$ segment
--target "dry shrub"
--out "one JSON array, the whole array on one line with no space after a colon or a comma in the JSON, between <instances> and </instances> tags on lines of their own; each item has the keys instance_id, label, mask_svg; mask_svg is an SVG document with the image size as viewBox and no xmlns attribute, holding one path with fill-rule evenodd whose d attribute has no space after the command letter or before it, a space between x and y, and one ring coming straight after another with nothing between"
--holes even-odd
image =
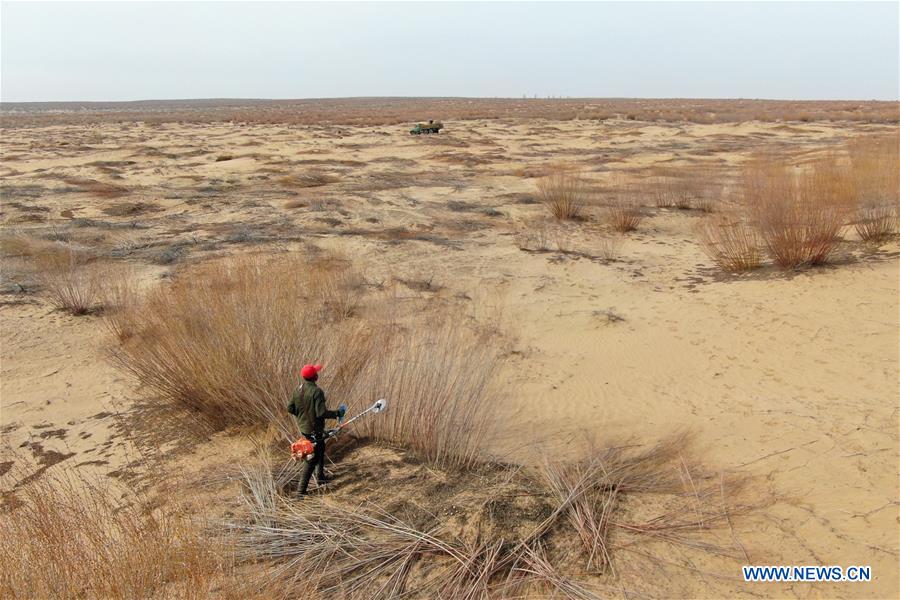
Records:
<instances>
[{"instance_id":1,"label":"dry shrub","mask_svg":"<svg viewBox=\"0 0 900 600\"><path fill-rule=\"evenodd\" d=\"M289 175L279 178L278 182L283 186L291 188L305 188L320 187L339 182L338 178L332 175L322 172L315 171L299 175Z\"/></svg>"},{"instance_id":2,"label":"dry shrub","mask_svg":"<svg viewBox=\"0 0 900 600\"><path fill-rule=\"evenodd\" d=\"M0 251L7 257L30 257L37 253L41 248L54 245L51 243L24 235L18 234L0 236Z\"/></svg>"},{"instance_id":3,"label":"dry shrub","mask_svg":"<svg viewBox=\"0 0 900 600\"><path fill-rule=\"evenodd\" d=\"M110 205L101 209L103 213L109 216L122 217L133 216L149 212L154 212L162 209L158 204L145 202L121 202L116 204Z\"/></svg>"},{"instance_id":4,"label":"dry shrub","mask_svg":"<svg viewBox=\"0 0 900 600\"><path fill-rule=\"evenodd\" d=\"M858 211L854 225L857 233L862 240L880 240L896 232L898 220L898 206L900 206L900 140L895 136L866 136L853 141L848 146L850 161L850 175Z\"/></svg>"},{"instance_id":5,"label":"dry shrub","mask_svg":"<svg viewBox=\"0 0 900 600\"><path fill-rule=\"evenodd\" d=\"M0 237L0 250L6 257L16 257L34 260L39 258L46 259L50 257L64 257L72 247L58 241L43 239L23 233L10 233Z\"/></svg>"},{"instance_id":6,"label":"dry shrub","mask_svg":"<svg viewBox=\"0 0 900 600\"><path fill-rule=\"evenodd\" d=\"M847 145L847 159L836 151L798 166L792 166L770 155L758 157L744 170L741 190L743 215L708 220L697 227L700 242L707 254L725 270L743 270L760 264L755 249L758 237L772 262L785 269L827 262L841 242L840 234L845 224L851 221L862 240L878 240L890 235L896 230L900 195L900 151L896 137L871 136L855 140Z\"/></svg>"},{"instance_id":7,"label":"dry shrub","mask_svg":"<svg viewBox=\"0 0 900 600\"><path fill-rule=\"evenodd\" d=\"M366 283L362 273L358 270L345 258L336 254L325 254L317 258L308 268L307 272L304 276L309 278L313 283L307 283L307 289L316 295L316 302L320 303L320 313L324 321L329 322L342 321L355 315L361 306L361 299Z\"/></svg>"},{"instance_id":8,"label":"dry shrub","mask_svg":"<svg viewBox=\"0 0 900 600\"><path fill-rule=\"evenodd\" d=\"M39 271L37 277L48 299L53 306L74 315L83 315L91 313L100 308L103 295L104 284L110 275L98 263L89 263L90 257L83 251L71 249L60 255L43 256L38 262Z\"/></svg>"},{"instance_id":9,"label":"dry shrub","mask_svg":"<svg viewBox=\"0 0 900 600\"><path fill-rule=\"evenodd\" d=\"M857 217L854 227L860 238L867 241L878 241L891 236L896 232L898 223L898 210L896 205L881 203L872 203L859 206Z\"/></svg>"},{"instance_id":10,"label":"dry shrub","mask_svg":"<svg viewBox=\"0 0 900 600\"><path fill-rule=\"evenodd\" d=\"M491 421L492 398L486 394L487 381L499 360L496 350L459 319L444 321L441 315L422 315L401 326L390 317L392 298L372 299L372 305L360 311L362 279L348 262L327 255L312 259L290 254L273 259L250 257L233 258L180 273L171 285L158 288L139 301L130 299L108 314L109 325L120 342L113 359L150 390L168 401L191 409L215 426L242 425L277 426L286 439L297 437L296 423L286 411L287 400L298 381L298 368L308 362L324 362L323 384L333 403L346 402L354 410L366 408L378 398L389 398L392 410L365 427L366 435L403 445L438 465L466 465L481 452L480 443Z\"/></svg>"},{"instance_id":11,"label":"dry shrub","mask_svg":"<svg viewBox=\"0 0 900 600\"><path fill-rule=\"evenodd\" d=\"M649 184L656 206L662 208L675 208L683 210L695 209L705 212L712 212L715 206L716 196L721 190L721 185L716 183L716 174L707 169L695 169L690 170L662 169L659 175L650 180Z\"/></svg>"},{"instance_id":12,"label":"dry shrub","mask_svg":"<svg viewBox=\"0 0 900 600\"><path fill-rule=\"evenodd\" d=\"M330 312L328 297L334 299L336 284L324 281L315 263L294 255L275 261L249 255L207 264L179 274L171 285L151 290L144 298L113 309L108 316L109 326L122 342L114 354L115 362L160 396L195 411L216 426L279 424L285 433L294 434L285 407L292 388L296 383L299 366L318 359L329 365L329 381L339 397L372 351L372 336L362 324L336 320L346 313L344 300L337 295L337 313ZM333 266L337 277L342 268Z\"/></svg>"},{"instance_id":13,"label":"dry shrub","mask_svg":"<svg viewBox=\"0 0 900 600\"><path fill-rule=\"evenodd\" d=\"M543 218L535 218L527 221L524 228L517 233L515 238L517 246L520 250L537 253L558 252L563 254L577 252L573 250L572 237L572 230L561 223L555 222L549 223ZM604 240L600 244L601 249L607 249L614 252L613 245Z\"/></svg>"},{"instance_id":14,"label":"dry shrub","mask_svg":"<svg viewBox=\"0 0 900 600\"><path fill-rule=\"evenodd\" d=\"M692 207L696 210L706 213L712 213L717 209L718 203L717 199L710 193L708 193L695 198L692 203Z\"/></svg>"},{"instance_id":15,"label":"dry shrub","mask_svg":"<svg viewBox=\"0 0 900 600\"><path fill-rule=\"evenodd\" d=\"M45 292L48 300L54 307L74 315L82 315L90 313L100 308L104 285L109 278L109 271L102 266L93 262L94 255L85 249L62 242L44 240L24 235L12 235L0 238L0 247L6 256L23 258L27 265L27 270L34 272L35 280Z\"/></svg>"},{"instance_id":16,"label":"dry shrub","mask_svg":"<svg viewBox=\"0 0 900 600\"><path fill-rule=\"evenodd\" d=\"M524 228L516 234L516 243L519 249L534 252L546 252L551 250L551 244L555 236L554 231L543 219L531 219L525 223Z\"/></svg>"},{"instance_id":17,"label":"dry shrub","mask_svg":"<svg viewBox=\"0 0 900 600\"><path fill-rule=\"evenodd\" d=\"M448 467L471 467L484 458L484 443L496 423L496 395L488 388L500 363L498 342L487 333L481 334L468 327L459 314L437 314L427 316L424 324L398 330L358 372L356 386L351 395L355 409L365 409L380 397L391 401L390 411L362 423L358 431L365 436L409 449L432 463Z\"/></svg>"},{"instance_id":18,"label":"dry shrub","mask_svg":"<svg viewBox=\"0 0 900 600\"><path fill-rule=\"evenodd\" d=\"M690 551L705 552L747 561L746 552L735 534L733 518L762 506L767 500L746 497L745 478L730 478L704 470L691 456L689 435L677 433L652 446L623 446L599 447L589 442L583 458L576 461L546 462L543 471L545 480L560 504L555 515L565 518L582 546L581 557L589 571L617 576L623 583L628 576L645 579L646 567L662 568L666 560L655 556L655 543L668 548L662 553L666 555L674 549L679 560L664 566L679 566L693 570ZM736 503L737 496L744 496L744 502ZM627 512L621 509L619 504L628 504ZM726 487L732 496L726 497Z\"/></svg>"},{"instance_id":19,"label":"dry shrub","mask_svg":"<svg viewBox=\"0 0 900 600\"><path fill-rule=\"evenodd\" d=\"M623 198L612 202L607 209L606 216L607 223L616 231L623 233L636 230L643 220L645 216L640 206L630 199Z\"/></svg>"},{"instance_id":20,"label":"dry shrub","mask_svg":"<svg viewBox=\"0 0 900 600\"><path fill-rule=\"evenodd\" d=\"M603 236L597 240L596 245L597 254L604 260L609 261L616 261L621 255L621 250L623 242L621 237Z\"/></svg>"},{"instance_id":21,"label":"dry shrub","mask_svg":"<svg viewBox=\"0 0 900 600\"><path fill-rule=\"evenodd\" d=\"M284 207L286 209L291 209L304 208L310 205L307 201L300 199L292 199L285 202Z\"/></svg>"},{"instance_id":22,"label":"dry shrub","mask_svg":"<svg viewBox=\"0 0 900 600\"><path fill-rule=\"evenodd\" d=\"M669 208L690 209L693 198L693 191L690 180L678 176L674 173L661 176L651 180L650 184L653 194L656 206L660 208Z\"/></svg>"},{"instance_id":23,"label":"dry shrub","mask_svg":"<svg viewBox=\"0 0 900 600\"><path fill-rule=\"evenodd\" d=\"M572 219L579 217L587 199L587 186L583 175L575 171L560 169L555 169L549 174L537 181L538 198L547 206L554 217L561 220Z\"/></svg>"},{"instance_id":24,"label":"dry shrub","mask_svg":"<svg viewBox=\"0 0 900 600\"><path fill-rule=\"evenodd\" d=\"M726 271L737 272L752 270L762 265L762 241L756 228L738 215L718 215L706 218L697 225L696 232L703 250L719 267Z\"/></svg>"},{"instance_id":25,"label":"dry shrub","mask_svg":"<svg viewBox=\"0 0 900 600\"><path fill-rule=\"evenodd\" d=\"M816 265L826 262L840 241L838 236L850 210L853 195L846 169L832 156L814 163L803 171L773 162L756 163L748 169L744 186L744 198L771 258L780 267L788 269L803 265Z\"/></svg>"},{"instance_id":26,"label":"dry shrub","mask_svg":"<svg viewBox=\"0 0 900 600\"><path fill-rule=\"evenodd\" d=\"M478 494L462 522L452 516L457 510L429 491L442 474L421 474L420 490L403 499L414 505L427 506L430 517L414 521L386 512L377 501L363 504L310 497L294 503L279 495L287 472L272 468L271 461L243 470L247 516L229 526L235 537L237 559L255 564L265 560L269 565L260 583L290 594L314 591L343 598L410 597L494 598L541 597L596 598L601 592L627 592L628 576L648 587L647 567L664 574L667 568L693 569L694 554L708 553L734 560L747 560L733 528L733 519L754 507L735 501L741 482L701 470L687 458L685 436L675 436L648 447L631 444L587 450L581 459L548 463L530 474L514 468L487 493L487 505L503 497L530 496L541 508L525 515L512 527L495 524L492 512L483 512ZM492 473L503 467L490 465ZM656 554L657 546L669 546Z\"/></svg>"},{"instance_id":27,"label":"dry shrub","mask_svg":"<svg viewBox=\"0 0 900 600\"><path fill-rule=\"evenodd\" d=\"M5 598L74 598L123 599L156 597L207 598L225 567L222 561L223 550L205 535L196 522L145 509L132 498L122 500L107 487L81 478L44 477L16 490L16 503L0 515L0 594Z\"/></svg>"}]
</instances>

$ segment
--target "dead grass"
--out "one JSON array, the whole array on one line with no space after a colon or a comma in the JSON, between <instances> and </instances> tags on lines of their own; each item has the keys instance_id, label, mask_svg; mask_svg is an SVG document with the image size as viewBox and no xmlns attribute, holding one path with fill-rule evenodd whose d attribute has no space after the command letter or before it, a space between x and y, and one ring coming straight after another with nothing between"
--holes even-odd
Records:
<instances>
[{"instance_id":1,"label":"dead grass","mask_svg":"<svg viewBox=\"0 0 900 600\"><path fill-rule=\"evenodd\" d=\"M884 203L871 203L859 207L854 228L861 239L867 241L879 241L891 236L897 231L898 221L898 213L897 206Z\"/></svg>"},{"instance_id":2,"label":"dead grass","mask_svg":"<svg viewBox=\"0 0 900 600\"><path fill-rule=\"evenodd\" d=\"M101 307L105 282L110 278L110 270L102 265L94 263L94 254L80 247L63 242L45 240L22 234L14 234L0 238L0 248L6 256L22 259L24 268L31 272L51 305L73 315L84 315L94 312Z\"/></svg>"},{"instance_id":3,"label":"dead grass","mask_svg":"<svg viewBox=\"0 0 900 600\"><path fill-rule=\"evenodd\" d=\"M340 182L339 178L324 172L313 171L309 173L288 175L281 177L277 180L280 185L289 188L306 188L321 187Z\"/></svg>"},{"instance_id":4,"label":"dead grass","mask_svg":"<svg viewBox=\"0 0 900 600\"><path fill-rule=\"evenodd\" d=\"M292 389L298 384L298 367L318 360L326 365L322 383L331 396L361 411L382 396L391 400L392 408L386 417L363 426L364 435L402 445L437 465L466 466L482 453L481 443L492 422L492 400L486 387L499 358L496 342L489 344L461 319L441 313L398 321L390 297L365 301L362 276L347 261L326 254L313 257L286 255L272 259L250 256L224 260L181 272L172 284L152 290L144 299L121 301L108 315L108 323L120 343L113 356L117 365L136 377L144 387L172 403L187 408L215 426L242 425L277 427L285 439L297 437L296 424L285 408Z\"/></svg>"},{"instance_id":5,"label":"dead grass","mask_svg":"<svg viewBox=\"0 0 900 600\"><path fill-rule=\"evenodd\" d=\"M420 322L394 332L389 341L380 343L378 350L357 373L356 384L350 395L356 409L366 408L379 398L388 398L392 407L378 418L363 422L357 431L364 436L406 448L432 463L446 467L471 467L484 459L484 443L496 426L499 413L498 394L489 387L500 362L501 348L497 338L489 333L480 334L468 326L461 314L438 312L419 317Z\"/></svg>"},{"instance_id":6,"label":"dead grass","mask_svg":"<svg viewBox=\"0 0 900 600\"><path fill-rule=\"evenodd\" d=\"M307 201L298 198L296 199L288 200L284 205L284 209L293 209L304 208L310 205Z\"/></svg>"},{"instance_id":7,"label":"dead grass","mask_svg":"<svg viewBox=\"0 0 900 600\"><path fill-rule=\"evenodd\" d=\"M707 168L666 168L657 170L657 175L650 179L648 185L656 206L660 208L676 208L682 210L688 210L693 209L705 212L712 212L716 205L722 187L718 182L718 175Z\"/></svg>"},{"instance_id":8,"label":"dead grass","mask_svg":"<svg viewBox=\"0 0 900 600\"><path fill-rule=\"evenodd\" d=\"M77 316L89 314L99 309L102 303L104 284L110 276L109 271L102 268L100 264L90 262L91 256L86 252L73 249L68 249L59 254L46 254L37 259L37 278L41 285L49 302L56 308Z\"/></svg>"},{"instance_id":9,"label":"dead grass","mask_svg":"<svg viewBox=\"0 0 900 600\"><path fill-rule=\"evenodd\" d=\"M826 262L839 244L839 234L851 211L853 196L846 170L833 155L817 162L803 170L771 162L757 163L748 169L743 189L744 199L758 229L770 257L776 265L788 270L802 265L817 265Z\"/></svg>"},{"instance_id":10,"label":"dead grass","mask_svg":"<svg viewBox=\"0 0 900 600\"><path fill-rule=\"evenodd\" d=\"M563 220L575 219L579 217L586 201L587 195L587 184L582 174L572 170L556 169L537 181L538 198L545 204L556 219Z\"/></svg>"},{"instance_id":11,"label":"dead grass","mask_svg":"<svg viewBox=\"0 0 900 600\"><path fill-rule=\"evenodd\" d=\"M49 252L61 253L64 248L59 244L21 233L9 233L0 237L0 249L6 257L16 257L29 258Z\"/></svg>"},{"instance_id":12,"label":"dead grass","mask_svg":"<svg viewBox=\"0 0 900 600\"><path fill-rule=\"evenodd\" d=\"M121 202L107 206L102 209L103 213L109 216L123 217L134 216L149 212L153 212L161 210L160 206L154 203L140 202Z\"/></svg>"},{"instance_id":13,"label":"dead grass","mask_svg":"<svg viewBox=\"0 0 900 600\"><path fill-rule=\"evenodd\" d=\"M312 591L347 598L396 597L508 598L513 597L593 598L615 591L629 595L631 584L654 585L646 574L649 567L661 574L676 568L692 569L692 560L706 552L738 561L747 560L734 529L734 519L754 508L751 504L737 501L742 488L739 481L704 471L691 459L685 436L674 436L648 448L631 444L588 448L580 459L547 463L534 470L484 464L492 475L490 489L469 498L469 508L460 520L452 506L461 499L452 492L448 499L428 492L443 475L422 473L405 492L404 502L429 508L407 518L387 511L379 501L362 503L351 498L322 500L312 496L299 503L279 495L288 473L264 458L259 465L243 469L247 514L231 523L239 560L268 565L260 583L292 594ZM500 511L522 496L530 497L535 511L517 512L512 525ZM373 482L373 498L381 498L379 482Z\"/></svg>"},{"instance_id":14,"label":"dead grass","mask_svg":"<svg viewBox=\"0 0 900 600\"><path fill-rule=\"evenodd\" d=\"M701 222L696 229L702 249L725 271L743 271L759 266L763 260L758 249L760 245L774 264L784 269L818 265L829 261L841 242L841 232L851 222L862 240L881 240L896 232L900 186L900 150L896 137L868 136L853 140L845 146L846 154L838 150L803 161L782 156L761 155L756 157L745 167L738 192L740 203L733 213Z\"/></svg>"},{"instance_id":15,"label":"dead grass","mask_svg":"<svg viewBox=\"0 0 900 600\"><path fill-rule=\"evenodd\" d=\"M709 217L699 222L695 229L702 249L719 267L728 272L742 272L760 267L762 263L762 240L756 228L738 214L723 214Z\"/></svg>"},{"instance_id":16,"label":"dead grass","mask_svg":"<svg viewBox=\"0 0 900 600\"><path fill-rule=\"evenodd\" d=\"M623 241L620 237L606 236L597 238L595 248L598 256L607 261L614 261L620 259Z\"/></svg>"},{"instance_id":17,"label":"dead grass","mask_svg":"<svg viewBox=\"0 0 900 600\"><path fill-rule=\"evenodd\" d=\"M570 232L562 224L555 221L549 223L545 217L539 217L526 220L522 229L518 231L515 238L517 246L520 250L531 252L565 252L570 250Z\"/></svg>"},{"instance_id":18,"label":"dead grass","mask_svg":"<svg viewBox=\"0 0 900 600\"><path fill-rule=\"evenodd\" d=\"M638 206L634 200L628 197L621 197L610 203L606 210L606 220L609 226L617 232L624 233L637 230L639 226L643 221L645 217L643 210Z\"/></svg>"},{"instance_id":19,"label":"dead grass","mask_svg":"<svg viewBox=\"0 0 900 600\"><path fill-rule=\"evenodd\" d=\"M900 140L895 136L865 136L852 141L848 145L848 152L850 160L849 173L854 190L857 212L854 224L857 234L864 240L881 240L896 232L898 221L898 207L900 207Z\"/></svg>"},{"instance_id":20,"label":"dead grass","mask_svg":"<svg viewBox=\"0 0 900 600\"><path fill-rule=\"evenodd\" d=\"M689 180L677 177L674 173L668 174L658 176L649 182L652 191L656 206L660 208L673 208L687 209L691 208L691 203L693 199L692 188Z\"/></svg>"},{"instance_id":21,"label":"dead grass","mask_svg":"<svg viewBox=\"0 0 900 600\"><path fill-rule=\"evenodd\" d=\"M124 599L155 597L207 598L228 567L227 552L205 533L196 521L143 508L132 496L123 499L102 484L77 477L53 477L45 476L17 489L15 505L0 514L0 596L7 598L69 598Z\"/></svg>"},{"instance_id":22,"label":"dead grass","mask_svg":"<svg viewBox=\"0 0 900 600\"><path fill-rule=\"evenodd\" d=\"M327 283L331 290L323 290L321 271L315 261L294 255L270 261L258 256L237 257L183 271L172 284L151 290L146 297L113 309L107 319L119 339L125 340L114 354L115 362L146 386L168 400L188 408L219 427L231 424L280 425L286 434L294 435L285 407L293 385L298 381L297 368L316 359L329 365L329 379L339 396L346 399L343 393L354 372L370 356L372 336L362 324L339 321L348 310L333 288L339 283ZM331 312L331 303L336 301L335 312Z\"/></svg>"}]
</instances>

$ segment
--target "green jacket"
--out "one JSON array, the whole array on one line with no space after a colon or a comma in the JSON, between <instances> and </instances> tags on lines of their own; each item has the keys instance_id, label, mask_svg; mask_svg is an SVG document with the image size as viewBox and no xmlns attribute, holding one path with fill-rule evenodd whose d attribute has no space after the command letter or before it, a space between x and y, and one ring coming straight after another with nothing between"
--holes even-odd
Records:
<instances>
[{"instance_id":1,"label":"green jacket","mask_svg":"<svg viewBox=\"0 0 900 600\"><path fill-rule=\"evenodd\" d=\"M305 435L317 435L324 432L324 423L326 418L338 418L338 412L327 410L324 391L313 382L304 380L293 392L288 407L288 412L296 416L301 433Z\"/></svg>"}]
</instances>

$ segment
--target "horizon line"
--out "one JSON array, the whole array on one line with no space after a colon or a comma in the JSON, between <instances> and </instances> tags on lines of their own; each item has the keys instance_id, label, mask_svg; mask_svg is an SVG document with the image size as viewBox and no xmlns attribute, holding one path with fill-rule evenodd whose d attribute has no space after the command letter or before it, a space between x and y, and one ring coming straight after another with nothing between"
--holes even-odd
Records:
<instances>
[{"instance_id":1,"label":"horizon line","mask_svg":"<svg viewBox=\"0 0 900 600\"><path fill-rule=\"evenodd\" d=\"M334 96L282 98L247 97L150 98L126 100L0 100L0 105L25 104L127 104L173 102L284 102L346 100L505 100L528 101L620 100L691 100L797 102L888 102L900 103L900 97L895 99L823 98L812 99L804 98L729 97L673 96L501 96L381 96L360 95L362 96Z\"/></svg>"}]
</instances>

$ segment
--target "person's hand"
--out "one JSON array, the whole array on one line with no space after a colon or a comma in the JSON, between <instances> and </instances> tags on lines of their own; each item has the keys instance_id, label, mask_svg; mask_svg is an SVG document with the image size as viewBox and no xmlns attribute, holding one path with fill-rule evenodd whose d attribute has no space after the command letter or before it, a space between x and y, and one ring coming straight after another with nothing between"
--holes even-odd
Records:
<instances>
[{"instance_id":1,"label":"person's hand","mask_svg":"<svg viewBox=\"0 0 900 600\"><path fill-rule=\"evenodd\" d=\"M344 418L347 411L347 407L346 404L340 404L338 408L338 422L342 422Z\"/></svg>"}]
</instances>

